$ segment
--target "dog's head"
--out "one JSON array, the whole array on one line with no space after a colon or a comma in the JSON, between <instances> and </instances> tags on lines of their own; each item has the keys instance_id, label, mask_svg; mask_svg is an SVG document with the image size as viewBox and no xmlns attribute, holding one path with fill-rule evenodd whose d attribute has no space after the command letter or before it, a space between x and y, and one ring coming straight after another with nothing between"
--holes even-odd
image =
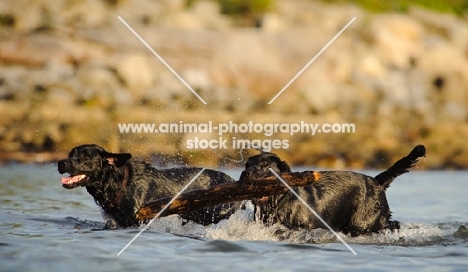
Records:
<instances>
[{"instance_id":1,"label":"dog's head","mask_svg":"<svg viewBox=\"0 0 468 272\"><path fill-rule=\"evenodd\" d=\"M262 152L262 154L250 157L246 163L245 168L240 177L240 181L246 181L250 179L259 179L266 176L273 175L270 168L277 173L288 172L292 172L288 164L280 159L276 154L267 152ZM278 201L282 196L270 196L266 195L266 196L252 200L255 207L255 220L262 221L267 224L271 224L274 223L276 212L276 208Z\"/></svg>"},{"instance_id":2,"label":"dog's head","mask_svg":"<svg viewBox=\"0 0 468 272\"><path fill-rule=\"evenodd\" d=\"M69 173L70 177L62 177L62 184L64 188L71 189L80 186L90 186L102 180L103 173L108 169L122 166L131 158L131 154L126 153L116 154L105 151L102 147L92 144L94 145L82 145L72 149L67 159L60 160L58 163L58 170L60 174Z\"/></svg>"},{"instance_id":3,"label":"dog's head","mask_svg":"<svg viewBox=\"0 0 468 272\"><path fill-rule=\"evenodd\" d=\"M268 175L272 174L270 168L277 173L288 172L292 172L288 164L280 159L276 154L267 152L263 152L262 154L256 155L249 158L245 165L245 170L241 173L241 178L259 177Z\"/></svg>"}]
</instances>

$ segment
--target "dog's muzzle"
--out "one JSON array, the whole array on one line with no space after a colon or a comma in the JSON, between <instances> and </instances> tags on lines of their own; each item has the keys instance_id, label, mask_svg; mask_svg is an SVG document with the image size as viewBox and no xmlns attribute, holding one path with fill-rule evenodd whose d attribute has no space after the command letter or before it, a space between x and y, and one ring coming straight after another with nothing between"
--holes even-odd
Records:
<instances>
[{"instance_id":1,"label":"dog's muzzle","mask_svg":"<svg viewBox=\"0 0 468 272\"><path fill-rule=\"evenodd\" d=\"M68 172L69 164L69 163L68 159L63 159L58 162L58 170L60 174L63 174Z\"/></svg>"}]
</instances>

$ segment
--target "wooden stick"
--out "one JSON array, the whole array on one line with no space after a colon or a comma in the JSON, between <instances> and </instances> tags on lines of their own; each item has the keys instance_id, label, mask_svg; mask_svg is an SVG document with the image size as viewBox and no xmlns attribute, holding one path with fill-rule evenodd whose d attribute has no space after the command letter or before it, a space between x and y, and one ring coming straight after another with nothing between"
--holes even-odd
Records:
<instances>
[{"instance_id":1,"label":"wooden stick","mask_svg":"<svg viewBox=\"0 0 468 272\"><path fill-rule=\"evenodd\" d=\"M174 214L179 214L197 210L206 207L243 200L248 200L261 197L282 194L289 190L273 175L259 178L253 178L237 182L223 184L214 186L204 189L193 190L182 194L169 205L160 217ZM320 177L320 173L312 171L307 171L303 172L280 173L280 177L293 187L310 185L314 182L318 181ZM144 203L137 213L136 218L140 220L150 220L169 203L172 197L167 197Z\"/></svg>"}]
</instances>

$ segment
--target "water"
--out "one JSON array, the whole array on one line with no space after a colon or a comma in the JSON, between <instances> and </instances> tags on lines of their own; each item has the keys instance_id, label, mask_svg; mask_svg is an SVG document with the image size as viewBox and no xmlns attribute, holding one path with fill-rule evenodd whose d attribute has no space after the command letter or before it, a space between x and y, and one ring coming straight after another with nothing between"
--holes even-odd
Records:
<instances>
[{"instance_id":1,"label":"water","mask_svg":"<svg viewBox=\"0 0 468 272\"><path fill-rule=\"evenodd\" d=\"M214 226L204 227L194 224L181 225L181 221L175 216L163 218L142 234L118 257L117 253L139 232L138 228L109 231L94 231L103 226L101 215L91 196L82 188L67 190L61 187L60 177L54 164L44 165L10 165L0 168L0 271L119 271L123 270L174 271L341 271L355 270L388 271L402 270L423 271L463 271L468 269L468 237L466 233L459 238L453 235L460 226L468 226L468 172L412 172L399 177L388 190L388 199L395 219L403 223L400 232L389 232L352 238L343 235L345 241L357 252L356 257L327 230L302 231L283 230L281 238L274 234L280 228L276 226L266 228L253 221L251 211L238 212L229 219ZM240 171L229 171L233 177L239 177Z\"/></svg>"}]
</instances>

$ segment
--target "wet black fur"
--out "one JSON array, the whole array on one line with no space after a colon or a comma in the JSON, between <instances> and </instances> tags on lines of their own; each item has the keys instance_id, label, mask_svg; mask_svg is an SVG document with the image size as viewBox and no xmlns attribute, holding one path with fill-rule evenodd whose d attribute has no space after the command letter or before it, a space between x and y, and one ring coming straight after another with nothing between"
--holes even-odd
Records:
<instances>
[{"instance_id":1,"label":"wet black fur","mask_svg":"<svg viewBox=\"0 0 468 272\"><path fill-rule=\"evenodd\" d=\"M394 179L400 175L407 172L409 168L415 165L419 157L425 156L426 151L424 146L418 145L405 157L399 160L391 167L374 178L366 175L347 171L320 171L321 178L312 185L295 189L298 194L335 230L354 236L376 232L387 228L392 230L400 228L399 222L390 220L391 214L386 197L386 190ZM326 228L291 192L277 196L271 196L266 199L254 199L255 211L255 218L269 225L280 223L290 228L300 227L309 229L320 228ZM259 176L271 173L269 167L278 172L291 172L289 166L276 155L272 153L265 153L249 158L246 164L246 169L241 176L241 180L252 175Z\"/></svg>"},{"instance_id":2,"label":"wet black fur","mask_svg":"<svg viewBox=\"0 0 468 272\"><path fill-rule=\"evenodd\" d=\"M116 154L105 151L102 147L95 145L82 145L72 149L68 158L58 161L58 170L61 174L68 173L72 176L85 174L87 178L77 183L62 185L68 189L84 186L93 197L95 201L103 210L108 219L105 228L122 228L139 226L140 222L135 218L135 214L143 203L153 200L177 194L202 168L190 167L166 169L156 169L147 163L133 159L129 153ZM222 219L227 218L235 211L232 204L224 204L181 215L184 218L205 225L218 222ZM203 188L210 186L227 182L235 182L232 178L222 172L206 169L187 190ZM125 176L127 170L127 185L124 184Z\"/></svg>"}]
</instances>

